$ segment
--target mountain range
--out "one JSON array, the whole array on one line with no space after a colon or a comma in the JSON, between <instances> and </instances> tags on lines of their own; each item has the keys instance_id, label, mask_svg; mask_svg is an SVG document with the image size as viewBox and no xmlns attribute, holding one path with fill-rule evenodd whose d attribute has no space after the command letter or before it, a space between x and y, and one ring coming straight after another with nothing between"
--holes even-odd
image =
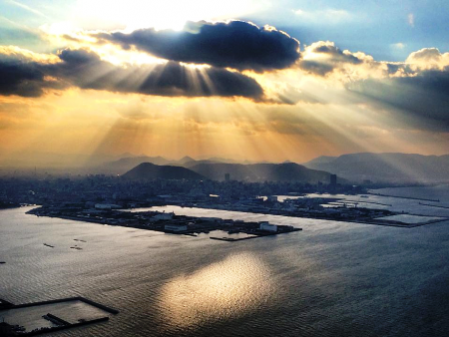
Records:
<instances>
[{"instance_id":1,"label":"mountain range","mask_svg":"<svg viewBox=\"0 0 449 337\"><path fill-rule=\"evenodd\" d=\"M439 156L427 156L415 154L391 153L354 153L336 157L328 156L319 157L302 165L289 162L275 164L269 163L238 163L222 158L214 158L203 160L196 160L190 157L185 157L178 160L172 160L161 157L131 156L108 162L97 168L104 173L122 175L143 163L150 163L157 166L168 167L181 167L189 171L179 171L180 176L188 178L197 176L186 173L190 171L197 174L203 179L208 179L220 181L225 179L225 175L229 174L232 180L253 182L268 181L293 181L315 183L319 182L328 183L330 174L337 174L339 181L343 180L355 183L361 183L368 180L377 183L391 183L395 184L414 183L430 183L449 182L449 155ZM172 176L173 168L157 169L148 165L146 172L142 175L158 177ZM140 175L133 171L132 175Z\"/></svg>"},{"instance_id":2,"label":"mountain range","mask_svg":"<svg viewBox=\"0 0 449 337\"><path fill-rule=\"evenodd\" d=\"M183 179L188 180L200 180L205 178L197 173L183 167L177 166L161 166L150 163L141 163L134 168L124 174L123 176L125 179L136 180L144 180L167 179L175 179L179 180Z\"/></svg>"},{"instance_id":3,"label":"mountain range","mask_svg":"<svg viewBox=\"0 0 449 337\"><path fill-rule=\"evenodd\" d=\"M226 159L218 158L213 158L205 160L196 160L188 156L186 156L178 160L172 160L159 156L155 157L145 156L130 156L132 155L115 160L106 162L99 166L95 168L96 171L107 174L122 174L134 168L138 165L142 163L150 163L155 165L164 166L179 166L188 168L195 165L202 163L231 163L232 161Z\"/></svg>"},{"instance_id":4,"label":"mountain range","mask_svg":"<svg viewBox=\"0 0 449 337\"><path fill-rule=\"evenodd\" d=\"M264 163L260 164L250 164L246 165L242 164L210 163L200 163L190 167L190 169L206 177L211 180L221 181L225 179L225 175L229 174L231 180L251 182L262 182L266 181L285 182L317 183L319 182L328 183L330 174L326 172L310 169L294 163L268 164Z\"/></svg>"},{"instance_id":5,"label":"mountain range","mask_svg":"<svg viewBox=\"0 0 449 337\"><path fill-rule=\"evenodd\" d=\"M224 181L227 174L233 180L251 182L263 182L267 181L276 182L295 182L308 183L329 182L330 173L310 169L294 163L272 164L254 164L248 165L240 164L216 163L205 161L200 161L188 168L179 166L157 165L150 163L142 163L125 173L123 177L127 179L140 180L165 179L184 179L188 180L197 179L206 179L218 181Z\"/></svg>"},{"instance_id":6,"label":"mountain range","mask_svg":"<svg viewBox=\"0 0 449 337\"><path fill-rule=\"evenodd\" d=\"M361 182L368 180L375 182L404 184L405 183L432 183L449 182L449 155L439 156L427 156L415 154L391 153L356 153L336 157L322 156L304 164L308 168L327 171L353 182Z\"/></svg>"}]
</instances>

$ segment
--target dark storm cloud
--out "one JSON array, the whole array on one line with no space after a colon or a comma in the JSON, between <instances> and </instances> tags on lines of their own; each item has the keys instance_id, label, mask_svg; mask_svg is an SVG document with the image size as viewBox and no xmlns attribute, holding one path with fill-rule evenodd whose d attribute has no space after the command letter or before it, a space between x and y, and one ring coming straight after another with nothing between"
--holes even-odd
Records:
<instances>
[{"instance_id":1,"label":"dark storm cloud","mask_svg":"<svg viewBox=\"0 0 449 337\"><path fill-rule=\"evenodd\" d=\"M247 97L259 100L263 95L263 90L255 80L239 73L228 71L224 69L210 68L199 69L186 67L174 62L152 66L130 66L123 68L101 60L97 54L84 50L74 50L66 49L59 54L61 62L53 64L43 64L36 62L3 62L0 58L0 94L6 95L33 96L39 96L43 94L43 89L49 87L60 87L71 85L84 89L106 90L111 92L138 93L152 95L175 96L222 96L227 97L236 96ZM48 76L54 80L47 81Z\"/></svg>"},{"instance_id":2,"label":"dark storm cloud","mask_svg":"<svg viewBox=\"0 0 449 337\"><path fill-rule=\"evenodd\" d=\"M334 69L334 65L327 63L320 62L307 60L308 61L301 61L300 64L300 68L307 71L307 72L321 76L325 76L326 74L331 73Z\"/></svg>"},{"instance_id":3,"label":"dark storm cloud","mask_svg":"<svg viewBox=\"0 0 449 337\"><path fill-rule=\"evenodd\" d=\"M389 75L390 74L395 74L399 69L404 68L402 65L397 64L387 63L387 67Z\"/></svg>"},{"instance_id":4,"label":"dark storm cloud","mask_svg":"<svg viewBox=\"0 0 449 337\"><path fill-rule=\"evenodd\" d=\"M337 47L333 45L321 45L314 48L312 50L313 52L319 54L326 54L330 56L333 62L339 62L355 64L359 64L363 62L363 61L358 58L350 53L346 53Z\"/></svg>"},{"instance_id":5,"label":"dark storm cloud","mask_svg":"<svg viewBox=\"0 0 449 337\"><path fill-rule=\"evenodd\" d=\"M388 105L400 110L404 121L409 121L419 128L437 131L449 132L449 68L442 71L433 70L421 72L415 76L407 77L400 77L381 80L367 80L353 83L347 88L351 91L373 100L383 105Z\"/></svg>"},{"instance_id":6,"label":"dark storm cloud","mask_svg":"<svg viewBox=\"0 0 449 337\"><path fill-rule=\"evenodd\" d=\"M203 71L193 68L188 68L175 62L170 62L152 67L134 67L122 68L101 60L96 54L82 50L64 50L59 57L65 62L58 64L55 74L70 81L81 88L113 91L120 92L129 92L153 95L174 96L240 96L258 98L262 96L263 90L256 81L242 74L221 69L211 68L204 68Z\"/></svg>"},{"instance_id":7,"label":"dark storm cloud","mask_svg":"<svg viewBox=\"0 0 449 337\"><path fill-rule=\"evenodd\" d=\"M43 88L50 88L59 87L59 84L53 81L49 81L45 79L46 74L45 67L35 62L25 62L21 60L8 58L9 59L0 59L0 95L17 95L25 97L37 97L43 95Z\"/></svg>"},{"instance_id":8,"label":"dark storm cloud","mask_svg":"<svg viewBox=\"0 0 449 337\"><path fill-rule=\"evenodd\" d=\"M150 53L155 56L169 60L181 62L212 65L216 67L228 67L240 70L253 70L259 72L270 70L288 68L300 58L299 42L279 30L260 28L250 23L239 21L232 21L227 23L189 22L184 30L180 32L170 30L140 29L129 34L119 33L105 33L94 35L101 40L106 40L120 44L126 49L132 45L139 49Z\"/></svg>"},{"instance_id":9,"label":"dark storm cloud","mask_svg":"<svg viewBox=\"0 0 449 337\"><path fill-rule=\"evenodd\" d=\"M343 51L329 42L319 42L307 47L307 51L314 54L321 55L325 56L325 58L317 58L313 60L303 60L299 62L299 67L307 72L321 76L324 76L334 71L334 69L339 68L343 64L351 64L355 65L362 64L363 60L348 52Z\"/></svg>"}]
</instances>

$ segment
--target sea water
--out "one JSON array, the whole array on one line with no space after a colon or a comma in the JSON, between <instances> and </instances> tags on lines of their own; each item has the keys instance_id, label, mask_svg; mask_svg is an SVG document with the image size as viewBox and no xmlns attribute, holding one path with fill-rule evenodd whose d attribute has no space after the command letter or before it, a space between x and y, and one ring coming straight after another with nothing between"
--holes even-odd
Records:
<instances>
[{"instance_id":1,"label":"sea water","mask_svg":"<svg viewBox=\"0 0 449 337\"><path fill-rule=\"evenodd\" d=\"M402 228L235 212L169 207L163 208L178 214L219 217L252 221L268 220L272 223L302 227L304 231L231 243L212 240L206 234L195 237L174 235L146 230L71 221L24 214L29 208L12 209L0 211L0 260L7 263L0 266L0 297L17 304L66 297L83 296L121 311L107 322L52 334L52 336L365 336L446 336L449 330L449 221L413 228ZM449 210L421 206L418 201L370 196L361 200L395 204L394 208L432 216L449 216ZM380 192L442 199L440 204L449 204L449 195L447 187L385 191ZM76 244L81 250L71 249Z\"/></svg>"}]
</instances>

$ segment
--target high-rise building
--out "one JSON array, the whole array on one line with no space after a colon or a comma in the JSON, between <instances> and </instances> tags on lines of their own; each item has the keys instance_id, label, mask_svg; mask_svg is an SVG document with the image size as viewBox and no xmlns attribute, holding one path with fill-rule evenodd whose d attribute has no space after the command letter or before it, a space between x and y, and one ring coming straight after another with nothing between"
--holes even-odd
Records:
<instances>
[{"instance_id":1,"label":"high-rise building","mask_svg":"<svg viewBox=\"0 0 449 337\"><path fill-rule=\"evenodd\" d=\"M335 174L331 174L330 177L330 185L332 186L336 186L337 184L337 175Z\"/></svg>"}]
</instances>

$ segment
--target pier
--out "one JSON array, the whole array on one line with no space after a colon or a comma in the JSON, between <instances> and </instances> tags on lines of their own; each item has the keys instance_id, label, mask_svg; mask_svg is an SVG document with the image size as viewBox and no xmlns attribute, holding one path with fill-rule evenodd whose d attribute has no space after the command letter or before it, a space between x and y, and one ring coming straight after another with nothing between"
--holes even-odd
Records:
<instances>
[{"instance_id":1,"label":"pier","mask_svg":"<svg viewBox=\"0 0 449 337\"><path fill-rule=\"evenodd\" d=\"M90 305L98 308L102 310L115 315L119 313L119 311L88 299L80 296L74 297L52 300L43 301L21 304L16 305L4 300L0 298L0 309L17 309L44 305L61 303L65 302L80 301ZM7 306L1 306L4 302Z\"/></svg>"},{"instance_id":2,"label":"pier","mask_svg":"<svg viewBox=\"0 0 449 337\"><path fill-rule=\"evenodd\" d=\"M302 231L302 228L292 228L291 230L271 233L262 233L254 234L253 236L249 236L240 238L222 237L210 237L210 239L215 240L230 242L234 242L241 241L258 238L261 237L271 236L288 233Z\"/></svg>"},{"instance_id":3,"label":"pier","mask_svg":"<svg viewBox=\"0 0 449 337\"><path fill-rule=\"evenodd\" d=\"M221 237L210 237L210 239L214 240L230 242L233 242L247 240L256 238L259 236L250 236L248 237L239 238Z\"/></svg>"},{"instance_id":4,"label":"pier","mask_svg":"<svg viewBox=\"0 0 449 337\"><path fill-rule=\"evenodd\" d=\"M436 205L423 203L420 202L419 204L425 206L444 209L449 209L449 206Z\"/></svg>"},{"instance_id":5,"label":"pier","mask_svg":"<svg viewBox=\"0 0 449 337\"><path fill-rule=\"evenodd\" d=\"M6 300L0 298L0 310L5 309L7 309L14 306L14 304Z\"/></svg>"},{"instance_id":6,"label":"pier","mask_svg":"<svg viewBox=\"0 0 449 337\"><path fill-rule=\"evenodd\" d=\"M59 317L56 316L50 313L46 313L48 314L42 316L42 317L59 326L71 325L69 324L72 324L68 322Z\"/></svg>"},{"instance_id":7,"label":"pier","mask_svg":"<svg viewBox=\"0 0 449 337\"><path fill-rule=\"evenodd\" d=\"M28 332L21 333L20 336L35 336L47 333L50 333L69 329L88 325L107 321L109 320L109 317L102 317L97 319L87 320L81 322L60 326L49 328L43 328L35 330Z\"/></svg>"},{"instance_id":8,"label":"pier","mask_svg":"<svg viewBox=\"0 0 449 337\"><path fill-rule=\"evenodd\" d=\"M370 201L360 200L342 199L338 202L341 203L355 203L353 204L359 203L372 204L376 205L387 206L391 207L393 205L384 203Z\"/></svg>"},{"instance_id":9,"label":"pier","mask_svg":"<svg viewBox=\"0 0 449 337\"><path fill-rule=\"evenodd\" d=\"M430 199L414 197L403 196L399 196L382 194L378 193L369 192L366 194L377 196L386 197L403 199L414 200L418 200L432 202L440 202L440 200L438 199Z\"/></svg>"}]
</instances>

